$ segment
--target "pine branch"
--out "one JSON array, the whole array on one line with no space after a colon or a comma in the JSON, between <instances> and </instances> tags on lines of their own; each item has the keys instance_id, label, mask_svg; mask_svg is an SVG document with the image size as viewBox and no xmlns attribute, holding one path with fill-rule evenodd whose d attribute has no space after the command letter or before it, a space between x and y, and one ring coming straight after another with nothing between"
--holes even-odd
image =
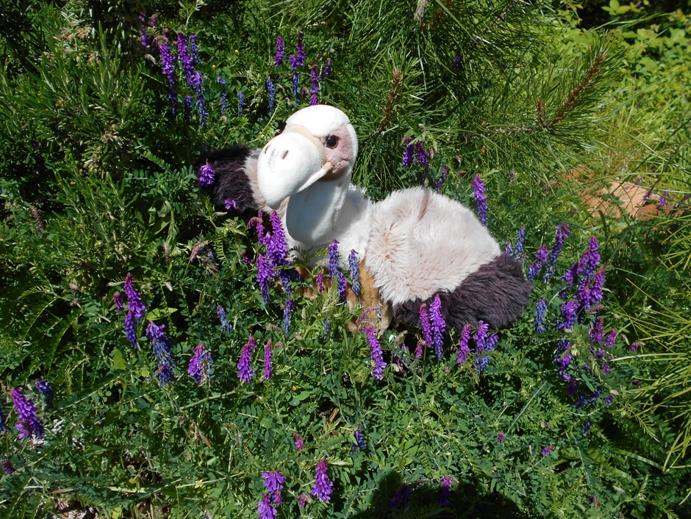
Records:
<instances>
[{"instance_id":1,"label":"pine branch","mask_svg":"<svg viewBox=\"0 0 691 519\"><path fill-rule=\"evenodd\" d=\"M400 88L402 85L402 74L400 70L394 68L393 77L391 84L391 88L387 96L387 103L383 113L384 114L381 121L379 129L379 133L383 133L388 127L393 116L393 110L401 95Z\"/></svg>"}]
</instances>

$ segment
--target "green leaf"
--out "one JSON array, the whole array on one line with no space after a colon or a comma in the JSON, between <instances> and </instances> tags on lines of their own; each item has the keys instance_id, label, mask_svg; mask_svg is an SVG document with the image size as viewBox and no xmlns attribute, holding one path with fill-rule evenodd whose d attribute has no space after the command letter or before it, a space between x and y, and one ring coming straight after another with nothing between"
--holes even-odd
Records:
<instances>
[{"instance_id":1,"label":"green leaf","mask_svg":"<svg viewBox=\"0 0 691 519\"><path fill-rule=\"evenodd\" d=\"M116 348L114 351L113 356L113 365L114 369L119 370L125 370L126 368L126 364L123 356L121 351L120 350Z\"/></svg>"},{"instance_id":2,"label":"green leaf","mask_svg":"<svg viewBox=\"0 0 691 519\"><path fill-rule=\"evenodd\" d=\"M152 321L166 317L177 311L177 309L168 307L169 308L161 308L155 309L148 313L146 317L147 320Z\"/></svg>"}]
</instances>

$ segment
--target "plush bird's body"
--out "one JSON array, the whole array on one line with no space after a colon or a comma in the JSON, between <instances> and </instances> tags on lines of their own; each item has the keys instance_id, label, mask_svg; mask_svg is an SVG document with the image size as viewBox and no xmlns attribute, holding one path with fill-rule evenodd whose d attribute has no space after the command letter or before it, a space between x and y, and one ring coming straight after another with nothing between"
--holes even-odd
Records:
<instances>
[{"instance_id":1,"label":"plush bird's body","mask_svg":"<svg viewBox=\"0 0 691 519\"><path fill-rule=\"evenodd\" d=\"M281 216L289 246L296 251L321 249L337 239L343 265L351 250L357 251L361 264L367 271L382 302L392 307L394 317L410 324L418 324L420 305L429 304L438 293L442 302L442 314L449 325L459 330L466 324L476 324L480 319L494 327L506 327L527 307L531 286L525 279L520 265L501 251L499 245L470 210L454 200L423 187L417 187L394 192L381 202L371 202L360 187L349 184L358 147L356 134L346 115L334 107L318 105L298 111L288 119L284 132L273 139L260 151L237 147L212 152L207 159L216 172L215 183L207 190L213 201L220 206L227 200L234 200L237 210L276 210Z\"/></svg>"}]
</instances>

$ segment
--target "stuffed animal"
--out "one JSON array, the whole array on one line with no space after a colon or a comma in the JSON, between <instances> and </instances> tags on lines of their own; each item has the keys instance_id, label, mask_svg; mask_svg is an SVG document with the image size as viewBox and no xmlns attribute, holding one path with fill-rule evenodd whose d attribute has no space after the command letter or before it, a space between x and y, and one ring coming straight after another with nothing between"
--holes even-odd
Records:
<instances>
[{"instance_id":1,"label":"stuffed animal","mask_svg":"<svg viewBox=\"0 0 691 519\"><path fill-rule=\"evenodd\" d=\"M325 105L315 105L298 111L288 119L284 130L259 151L240 146L212 152L205 158L215 172L215 180L206 190L216 204L232 206L239 210L277 211L282 219L289 246L297 251L322 248L338 239L343 264L351 250L357 251L360 264L380 300L392 307L394 317L411 325L418 325L420 305L430 304L439 293L445 322L460 331L465 324L476 324L479 319L494 327L507 327L528 305L531 284L525 280L520 264L501 250L497 242L469 209L454 200L423 187L417 187L396 191L379 203L367 199L363 189L350 183L358 148L357 136L347 116L340 109Z\"/></svg>"}]
</instances>

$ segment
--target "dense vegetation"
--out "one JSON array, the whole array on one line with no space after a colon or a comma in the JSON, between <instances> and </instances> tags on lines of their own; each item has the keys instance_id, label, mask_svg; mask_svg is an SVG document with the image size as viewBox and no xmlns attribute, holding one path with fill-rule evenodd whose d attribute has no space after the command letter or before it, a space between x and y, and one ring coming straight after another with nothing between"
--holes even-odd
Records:
<instances>
[{"instance_id":1,"label":"dense vegetation","mask_svg":"<svg viewBox=\"0 0 691 519\"><path fill-rule=\"evenodd\" d=\"M0 509L4 518L44 517L77 507L105 517L665 517L691 516L691 406L689 400L691 377L691 128L691 20L688 6L587 2L585 11L570 3L498 1L306 0L302 2L70 0L61 2L3 1L0 11L0 454ZM378 200L394 189L422 184L479 210L478 182L485 186L488 228L534 279L530 308L508 329L446 334L440 361L420 330L396 324L384 333L347 330L372 309L341 303L335 285L312 299L300 296L304 283L293 277L288 290L276 278L263 298L256 265L272 223L214 206L198 189L200 158L206 150L242 143L259 148L279 131L288 115L312 102L337 105L350 116L361 144L353 180ZM409 145L415 152L412 165L403 159Z\"/></svg>"}]
</instances>

